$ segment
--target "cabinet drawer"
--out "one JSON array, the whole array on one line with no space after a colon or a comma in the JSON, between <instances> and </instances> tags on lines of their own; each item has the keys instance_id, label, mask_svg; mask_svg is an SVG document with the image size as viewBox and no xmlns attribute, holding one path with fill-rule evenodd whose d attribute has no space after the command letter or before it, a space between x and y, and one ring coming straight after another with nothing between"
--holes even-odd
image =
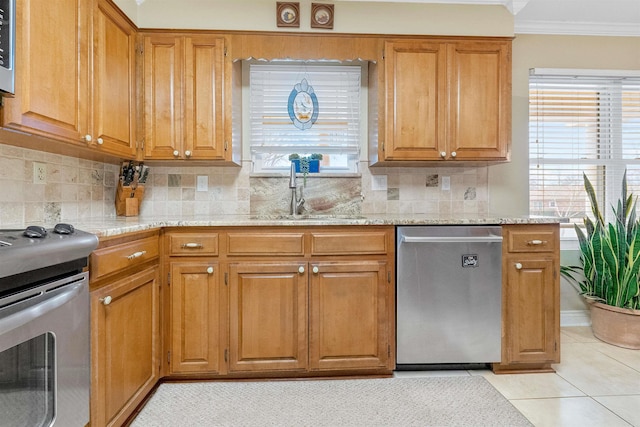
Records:
<instances>
[{"instance_id":1,"label":"cabinet drawer","mask_svg":"<svg viewBox=\"0 0 640 427\"><path fill-rule=\"evenodd\" d=\"M387 234L384 232L335 232L331 233L323 232L315 232L311 233L311 255L346 255L369 254L386 254L388 250L387 243Z\"/></svg>"},{"instance_id":2,"label":"cabinet drawer","mask_svg":"<svg viewBox=\"0 0 640 427\"><path fill-rule=\"evenodd\" d=\"M203 234L193 233L177 233L169 235L169 252L170 256L218 256L218 233L212 233Z\"/></svg>"},{"instance_id":3,"label":"cabinet drawer","mask_svg":"<svg viewBox=\"0 0 640 427\"><path fill-rule=\"evenodd\" d=\"M227 247L228 255L232 256L245 255L304 255L304 233L266 232L244 233L234 233L232 232L227 234Z\"/></svg>"},{"instance_id":4,"label":"cabinet drawer","mask_svg":"<svg viewBox=\"0 0 640 427\"><path fill-rule=\"evenodd\" d=\"M536 228L528 228L520 230L506 228L506 241L509 252L556 252L558 243L558 232L553 228L546 227Z\"/></svg>"},{"instance_id":5,"label":"cabinet drawer","mask_svg":"<svg viewBox=\"0 0 640 427\"><path fill-rule=\"evenodd\" d=\"M91 279L95 280L108 275L143 263L144 262L158 257L159 253L158 244L158 238L154 236L97 250L92 253L90 257L90 269Z\"/></svg>"}]
</instances>

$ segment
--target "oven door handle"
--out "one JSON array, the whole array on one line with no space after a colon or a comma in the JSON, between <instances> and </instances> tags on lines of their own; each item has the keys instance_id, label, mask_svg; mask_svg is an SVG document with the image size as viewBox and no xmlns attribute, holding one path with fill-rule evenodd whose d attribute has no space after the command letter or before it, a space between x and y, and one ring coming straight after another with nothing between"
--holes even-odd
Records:
<instances>
[{"instance_id":1,"label":"oven door handle","mask_svg":"<svg viewBox=\"0 0 640 427\"><path fill-rule=\"evenodd\" d=\"M13 312L5 317L0 314L0 336L24 325L37 318L57 309L75 298L81 293L86 284L85 279L66 286L64 289L58 288L54 292L48 293L44 292L27 300L21 300L2 308L8 309Z\"/></svg>"}]
</instances>

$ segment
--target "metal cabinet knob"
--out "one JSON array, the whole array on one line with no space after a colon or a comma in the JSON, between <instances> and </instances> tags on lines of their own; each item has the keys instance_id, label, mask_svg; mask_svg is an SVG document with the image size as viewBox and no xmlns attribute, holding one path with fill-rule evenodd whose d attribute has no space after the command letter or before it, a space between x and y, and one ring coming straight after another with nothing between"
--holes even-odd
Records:
<instances>
[{"instance_id":1,"label":"metal cabinet knob","mask_svg":"<svg viewBox=\"0 0 640 427\"><path fill-rule=\"evenodd\" d=\"M191 242L190 243L186 243L182 245L182 248L190 248L199 249L203 248L203 245L201 243Z\"/></svg>"},{"instance_id":2,"label":"metal cabinet knob","mask_svg":"<svg viewBox=\"0 0 640 427\"><path fill-rule=\"evenodd\" d=\"M302 274L306 271L305 270L304 266L300 266L298 270L299 273Z\"/></svg>"},{"instance_id":3,"label":"metal cabinet knob","mask_svg":"<svg viewBox=\"0 0 640 427\"><path fill-rule=\"evenodd\" d=\"M443 150L440 154L442 158L445 158L446 156L446 152L444 151Z\"/></svg>"},{"instance_id":4,"label":"metal cabinet knob","mask_svg":"<svg viewBox=\"0 0 640 427\"><path fill-rule=\"evenodd\" d=\"M214 268L210 266L211 267L208 267L206 271L207 271L208 274L212 274L214 272Z\"/></svg>"},{"instance_id":5,"label":"metal cabinet knob","mask_svg":"<svg viewBox=\"0 0 640 427\"><path fill-rule=\"evenodd\" d=\"M173 153L174 157L178 157L180 153L179 152L178 150L174 150Z\"/></svg>"},{"instance_id":6,"label":"metal cabinet knob","mask_svg":"<svg viewBox=\"0 0 640 427\"><path fill-rule=\"evenodd\" d=\"M313 266L312 271L315 275L316 274L319 272L319 268L317 266Z\"/></svg>"},{"instance_id":7,"label":"metal cabinet knob","mask_svg":"<svg viewBox=\"0 0 640 427\"><path fill-rule=\"evenodd\" d=\"M92 136L90 134L86 134L84 137L84 140L87 142L91 142L92 140Z\"/></svg>"},{"instance_id":8,"label":"metal cabinet knob","mask_svg":"<svg viewBox=\"0 0 640 427\"><path fill-rule=\"evenodd\" d=\"M184 153L187 158L191 157L191 153L192 155L191 151L187 150L186 149L185 153Z\"/></svg>"},{"instance_id":9,"label":"metal cabinet knob","mask_svg":"<svg viewBox=\"0 0 640 427\"><path fill-rule=\"evenodd\" d=\"M523 268L521 267L523 267L521 263L515 263L515 268L519 270Z\"/></svg>"},{"instance_id":10,"label":"metal cabinet knob","mask_svg":"<svg viewBox=\"0 0 640 427\"><path fill-rule=\"evenodd\" d=\"M546 241L538 240L539 239L536 239L526 242L530 245L541 245L546 243Z\"/></svg>"},{"instance_id":11,"label":"metal cabinet knob","mask_svg":"<svg viewBox=\"0 0 640 427\"><path fill-rule=\"evenodd\" d=\"M102 139L101 137L96 140L96 141L98 145L102 145L104 142L103 137Z\"/></svg>"},{"instance_id":12,"label":"metal cabinet knob","mask_svg":"<svg viewBox=\"0 0 640 427\"><path fill-rule=\"evenodd\" d=\"M138 251L140 252L136 252L128 256L127 255L127 259L132 260L141 257L146 254L146 251Z\"/></svg>"},{"instance_id":13,"label":"metal cabinet knob","mask_svg":"<svg viewBox=\"0 0 640 427\"><path fill-rule=\"evenodd\" d=\"M103 298L100 298L99 301L102 302L103 305L108 305L112 302L112 298L111 296L107 296Z\"/></svg>"},{"instance_id":14,"label":"metal cabinet knob","mask_svg":"<svg viewBox=\"0 0 640 427\"><path fill-rule=\"evenodd\" d=\"M452 153L451 151L451 157L454 157L455 158L457 154L454 150Z\"/></svg>"}]
</instances>

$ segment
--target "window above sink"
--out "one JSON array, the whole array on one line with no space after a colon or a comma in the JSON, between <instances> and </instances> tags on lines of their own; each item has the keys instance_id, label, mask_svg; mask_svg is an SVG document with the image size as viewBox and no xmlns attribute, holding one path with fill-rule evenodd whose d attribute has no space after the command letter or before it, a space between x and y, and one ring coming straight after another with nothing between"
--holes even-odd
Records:
<instances>
[{"instance_id":1,"label":"window above sink","mask_svg":"<svg viewBox=\"0 0 640 427\"><path fill-rule=\"evenodd\" d=\"M358 164L363 135L361 113L366 105L361 88L366 85L366 61L339 62L335 61L246 61L242 64L249 67L249 72L244 74L249 80L249 105L250 150L254 173L288 173L290 166L289 156L295 152L300 157L307 157L315 153L321 154L320 174L352 174L358 172Z\"/></svg>"}]
</instances>

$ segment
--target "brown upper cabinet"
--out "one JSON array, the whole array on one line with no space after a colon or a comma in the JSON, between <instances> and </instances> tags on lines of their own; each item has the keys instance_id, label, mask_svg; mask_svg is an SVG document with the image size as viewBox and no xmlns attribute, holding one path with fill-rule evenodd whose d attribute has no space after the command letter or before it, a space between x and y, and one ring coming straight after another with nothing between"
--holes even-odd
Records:
<instances>
[{"instance_id":1,"label":"brown upper cabinet","mask_svg":"<svg viewBox=\"0 0 640 427\"><path fill-rule=\"evenodd\" d=\"M94 148L109 154L125 158L134 158L136 153L135 142L135 26L109 1L58 0L54 2L42 0L24 1L17 10L16 96L5 100L3 126L84 147Z\"/></svg>"},{"instance_id":2,"label":"brown upper cabinet","mask_svg":"<svg viewBox=\"0 0 640 427\"><path fill-rule=\"evenodd\" d=\"M511 132L511 41L502 39L494 40L459 39L445 40L423 38L413 39L389 40L385 42L384 83L384 131L380 136L376 152L379 161L496 160L508 160Z\"/></svg>"},{"instance_id":3,"label":"brown upper cabinet","mask_svg":"<svg viewBox=\"0 0 640 427\"><path fill-rule=\"evenodd\" d=\"M4 99L3 127L24 132L7 143L69 155L102 154L115 158L155 160L212 161L239 164L241 159L242 59L251 58L308 60L319 59L352 60L359 58L369 62L369 164L407 165L435 161L508 161L511 136L511 39L503 37L457 37L287 33L234 31L140 30L109 0L25 0L17 10L16 97ZM57 144L26 136L35 135L65 143Z\"/></svg>"},{"instance_id":4,"label":"brown upper cabinet","mask_svg":"<svg viewBox=\"0 0 640 427\"><path fill-rule=\"evenodd\" d=\"M152 160L167 160L172 159L189 160L231 160L230 140L226 137L225 120L231 106L225 104L225 38L215 35L177 35L161 33L144 35L144 121L145 131L144 158Z\"/></svg>"}]
</instances>

